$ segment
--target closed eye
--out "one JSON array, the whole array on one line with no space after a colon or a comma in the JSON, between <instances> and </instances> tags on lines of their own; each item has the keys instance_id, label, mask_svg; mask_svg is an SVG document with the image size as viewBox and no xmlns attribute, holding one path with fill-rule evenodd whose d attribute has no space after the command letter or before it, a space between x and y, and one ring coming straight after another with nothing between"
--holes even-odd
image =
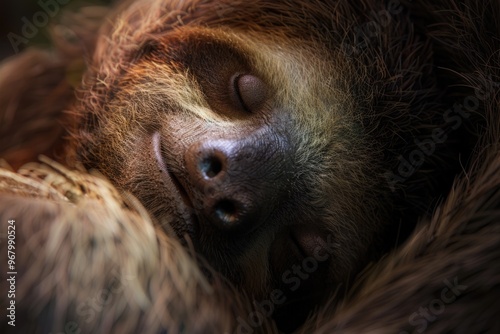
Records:
<instances>
[{"instance_id":1,"label":"closed eye","mask_svg":"<svg viewBox=\"0 0 500 334\"><path fill-rule=\"evenodd\" d=\"M231 95L240 108L248 112L254 112L260 110L268 99L268 86L259 78L250 74L237 74L232 77L231 82Z\"/></svg>"}]
</instances>

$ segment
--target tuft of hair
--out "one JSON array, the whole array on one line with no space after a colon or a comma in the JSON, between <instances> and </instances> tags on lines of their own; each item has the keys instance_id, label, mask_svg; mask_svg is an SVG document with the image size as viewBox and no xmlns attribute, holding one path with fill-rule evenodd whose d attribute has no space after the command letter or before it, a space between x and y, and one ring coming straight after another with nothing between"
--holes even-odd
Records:
<instances>
[{"instance_id":1,"label":"tuft of hair","mask_svg":"<svg viewBox=\"0 0 500 334\"><path fill-rule=\"evenodd\" d=\"M16 173L0 168L0 224L2 231L7 231L9 226L15 226L16 316L16 327L8 326L6 318L1 321L0 332L9 333L12 328L17 332L35 333L60 332L70 328L88 333L136 333L140 332L205 333L208 328L212 332L223 333L236 331L238 315L245 318L254 310L247 300L213 272L209 281L202 271L202 267L177 240L156 226L140 203L130 195L122 195L103 178L80 171L71 171L43 157L44 163L32 163L24 166ZM7 232L0 233L0 252L7 254ZM272 333L274 329L267 320L255 332ZM1 291L8 291L6 271L1 272ZM9 300L6 293L0 297L1 308L8 308Z\"/></svg>"}]
</instances>

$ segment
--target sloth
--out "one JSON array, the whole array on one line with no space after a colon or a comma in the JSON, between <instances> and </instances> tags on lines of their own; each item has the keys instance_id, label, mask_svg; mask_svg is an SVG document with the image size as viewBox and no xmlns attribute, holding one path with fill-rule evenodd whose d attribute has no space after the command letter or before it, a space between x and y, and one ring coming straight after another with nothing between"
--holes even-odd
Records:
<instances>
[{"instance_id":1,"label":"sloth","mask_svg":"<svg viewBox=\"0 0 500 334\"><path fill-rule=\"evenodd\" d=\"M279 307L275 316L303 320L310 310L333 293L340 294L365 265L396 245L450 184L457 152L442 144L446 127L440 107L428 102L439 93L432 70L430 43L418 39L401 4L392 1L389 7L374 1L364 1L369 10L347 1L227 2L185 2L153 0L127 3L104 29L79 100L71 112L79 116L72 140L76 157L86 168L101 171L115 186L136 196L157 221L188 244L213 268L258 300L273 295ZM350 32L352 26L376 25L380 34L372 36L366 30ZM445 116L463 118L464 110ZM408 154L409 168L400 156ZM362 50L361 42L374 44ZM411 174L413 164L420 168Z\"/></svg>"},{"instance_id":2,"label":"sloth","mask_svg":"<svg viewBox=\"0 0 500 334\"><path fill-rule=\"evenodd\" d=\"M450 0L440 4L408 4L394 0L385 3L371 0L351 1L185 1L146 0L122 2L107 18L86 50L93 55L74 102L58 90L58 100L64 106L67 137L63 139L64 152L54 156L67 165L100 172L121 192L135 196L159 229L155 232L176 239L198 258L198 264L211 283L223 278L269 312L281 332L292 332L301 326L304 333L320 328L324 333L351 327L361 332L371 328L353 325L356 319L375 322L378 317L360 311L374 305L359 300L380 296L376 286L387 288L400 272L408 271L410 259L423 258L414 266L432 275L436 266L425 267L427 251L417 248L432 238L441 221L460 227L460 218L451 219L435 207L456 188L464 192L463 197L451 195L443 212L450 213L465 202L472 215L474 198L481 204L487 191L481 187L498 166L494 148L488 152L484 170L477 166L478 152L495 143L499 122L492 116L499 106L486 104L487 95L478 95L466 85L480 86L486 81L489 94L497 93L479 60L470 66L465 48L457 50L449 46L457 35L492 34L498 25L473 26L469 21L478 5L470 1L462 7ZM468 197L467 187L453 182L463 169L478 174L477 197ZM422 304L440 288L433 280L425 294L406 297ZM462 26L438 13L452 7L463 22ZM459 71L479 72L478 80L454 73ZM237 321L238 330L252 332L247 323ZM498 1L490 0L491 14L500 7ZM494 51L486 49L483 59L493 58ZM393 321L401 329L408 328L407 322ZM434 28L444 20L449 27ZM385 268L395 275L382 276ZM369 273L370 263L378 263ZM493 236L489 245L499 242ZM403 290L407 285L395 284Z\"/></svg>"}]
</instances>

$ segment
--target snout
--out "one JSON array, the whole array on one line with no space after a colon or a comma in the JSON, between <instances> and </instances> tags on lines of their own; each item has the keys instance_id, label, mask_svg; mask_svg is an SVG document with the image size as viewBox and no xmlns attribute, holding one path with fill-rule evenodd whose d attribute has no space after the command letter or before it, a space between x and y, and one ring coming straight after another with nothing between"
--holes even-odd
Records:
<instances>
[{"instance_id":1,"label":"snout","mask_svg":"<svg viewBox=\"0 0 500 334\"><path fill-rule=\"evenodd\" d=\"M247 232L256 228L265 221L270 214L279 207L286 196L293 170L293 164L290 158L290 148L287 140L276 135L271 136L260 133L246 138L206 140L195 143L186 150L185 161L188 179L192 186L192 200L199 213L211 224L223 231L236 231Z\"/></svg>"}]
</instances>

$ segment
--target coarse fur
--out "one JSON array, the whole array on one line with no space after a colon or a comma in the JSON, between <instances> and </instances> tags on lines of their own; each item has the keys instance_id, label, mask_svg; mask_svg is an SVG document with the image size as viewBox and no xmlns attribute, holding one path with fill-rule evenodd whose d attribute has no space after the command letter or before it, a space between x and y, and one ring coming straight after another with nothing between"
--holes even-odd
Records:
<instances>
[{"instance_id":1,"label":"coarse fur","mask_svg":"<svg viewBox=\"0 0 500 334\"><path fill-rule=\"evenodd\" d=\"M47 164L26 164L17 174L5 169L0 170L2 210L0 215L4 231L8 230L9 220L15 217L15 266L18 273L15 291L17 326L11 327L2 321L2 332L40 333L78 331L85 333L129 333L166 331L170 333L204 333L206 328L219 333L229 332L236 326L236 316L244 316L253 310L251 305L222 280L208 282L188 252L174 238L168 238L162 230L154 226L148 214L132 196L120 195L114 187L100 177L76 171L70 171L52 161L46 160ZM2 251L7 252L7 233L2 233ZM273 332L273 324L264 323L261 332ZM7 277L2 273L2 289L8 291ZM215 306L219 311L212 313Z\"/></svg>"},{"instance_id":2,"label":"coarse fur","mask_svg":"<svg viewBox=\"0 0 500 334\"><path fill-rule=\"evenodd\" d=\"M417 143L429 141L435 128L447 130L443 118L445 107L439 104L440 95L432 65L430 42L415 32L407 10L391 13L391 25L378 26L381 31L360 51L356 35L349 32L374 20L371 15L385 9L385 5L374 1L355 3L347 1L226 2L186 2L144 1L128 3L115 15L98 43L91 67L84 80L81 97L73 112L80 116L73 134L77 158L89 169L98 169L121 189L131 191L162 225L172 228L178 236L191 238L197 252L235 284L259 299L276 289L287 289L285 273L296 261L272 247L288 229L316 228L325 240L333 239L334 249L326 273L320 276L311 291L288 300L325 297L321 286L328 282L330 294L345 290L363 267L397 244L413 227L418 217L429 213L451 183L451 178L459 164L451 134L448 145L434 144L433 152L403 183L391 181L401 156L415 151ZM287 151L289 173L273 176L272 165L279 165L281 160L269 162L257 178L250 176L250 184L262 182L264 187L275 186L278 199L266 219L254 221L254 231L243 238L219 232L196 208L196 202L208 202L199 196L191 178L185 175L187 155L197 142L209 142L221 139L233 141L242 132L251 137L267 125L285 145L277 151ZM263 109L249 115L236 114L224 97L228 79L237 72L249 72L265 82L270 96ZM197 224L187 222L185 211L173 206L176 189L164 182L152 152L152 135L160 133L167 169L174 173L194 203ZM242 187L252 196L264 196L265 189L254 190L241 181ZM279 178L286 179L284 200L280 196ZM308 314L297 310L297 319ZM352 44L357 50L345 49Z\"/></svg>"},{"instance_id":3,"label":"coarse fur","mask_svg":"<svg viewBox=\"0 0 500 334\"><path fill-rule=\"evenodd\" d=\"M20 263L31 270L20 282L20 313L33 317L32 330L60 330L73 319L85 331L203 332L248 331L252 309L245 293L256 302L265 300L274 288L284 288L271 277L269 245L286 223L282 217L284 209L290 222L304 221L335 237L335 259L325 277L328 294L303 308L279 307L274 317L281 330L307 333L414 332L498 332L500 325L494 313L498 306L500 232L497 219L500 214L499 89L499 1L453 1L409 3L390 14L390 25L383 24L381 11L388 5L373 1L298 2L168 1L125 2L100 30L100 38L75 104L69 104L66 97L51 105L56 116L66 105L70 110L63 117L70 125L61 129L72 133L64 156L52 138L46 144L59 152L59 160L75 168L80 162L105 174L114 186L84 173L40 166L15 173L2 171L2 227L10 216L27 222L19 233L23 250L34 230L41 231L34 248L48 251L20 257ZM161 132L163 156L176 159L168 166L181 171L182 163L175 153L187 151L199 136L208 140L212 135L232 139L240 132L250 135L264 123L293 147L290 161L293 165L288 201L254 236L246 239L242 249L211 229L199 235L186 225L183 215L168 203L180 194L164 187L151 154L149 135ZM264 81L271 92L259 122L229 109L217 83L233 70L241 71L241 66ZM78 307L88 300L74 288L81 285L97 296L113 279L111 268L132 268L133 283L94 314L101 320L89 323ZM402 161L434 139L433 152L403 179ZM47 150L28 147L28 154L16 156L13 144L0 152L15 165ZM1 117L21 117L10 107L15 96L0 96ZM71 273L57 287L37 288L36 278L44 277L49 286L58 272ZM365 36L362 44L354 31L378 21L378 34ZM81 243L64 241L51 231L81 234ZM33 206L50 226L41 228L35 218L23 210ZM276 329L267 316L262 326L251 326L250 330L269 332ZM191 259L176 238L202 257ZM46 58L48 78L64 83L62 76L49 76L54 72ZM436 129L447 135L443 143L434 142ZM67 248L71 258L58 256L53 250ZM102 226L101 219L87 205L102 213L110 225ZM39 56L33 52L23 57L33 64ZM91 261L81 256L90 248L95 256ZM9 64L12 72L22 61L20 57ZM221 282L223 274L239 291ZM33 309L23 307L33 298L37 301ZM202 49L210 62L196 55ZM203 257L216 271L207 269ZM92 269L81 273L81 264ZM442 291L454 291L454 299ZM72 92L68 85L59 92ZM97 196L87 203L86 195ZM119 225L130 231L114 230ZM192 324L201 316L200 326ZM80 221L86 222L81 233Z\"/></svg>"}]
</instances>

